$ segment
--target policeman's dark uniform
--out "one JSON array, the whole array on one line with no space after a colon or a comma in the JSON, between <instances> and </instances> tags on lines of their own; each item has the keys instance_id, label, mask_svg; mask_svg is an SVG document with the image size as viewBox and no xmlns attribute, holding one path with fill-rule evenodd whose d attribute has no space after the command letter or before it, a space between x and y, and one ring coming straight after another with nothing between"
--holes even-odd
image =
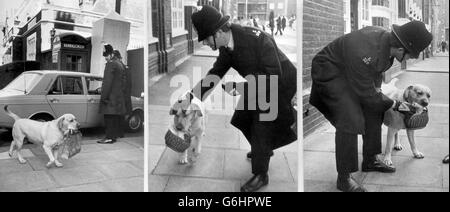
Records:
<instances>
[{"instance_id":1,"label":"policeman's dark uniform","mask_svg":"<svg viewBox=\"0 0 450 212\"><path fill-rule=\"evenodd\" d=\"M214 65L202 82L197 85L193 90L196 96L201 96L203 101L208 95L209 91L213 89L219 82L211 84L205 83L205 79L215 76L223 78L230 68L234 68L243 77L254 76L257 80L259 76L265 76L269 80L271 75L278 76L278 90L270 90L268 81L266 85L266 98L272 92L277 92L278 96L278 115L275 120L265 121L260 119L260 114L265 114L269 112L260 110L257 101L258 96L251 95L246 91L240 99L239 105L244 105L245 110L236 110L231 123L243 133L251 145L252 151L252 171L254 175L267 174L269 165L271 151L291 143L297 140L296 135L291 127L295 120L293 107L291 101L297 90L297 73L296 68L288 59L277 47L272 37L266 33L256 28L231 24L231 30L234 42L234 50L230 51L223 47L219 49L220 53ZM249 102L256 103L256 110L249 110Z\"/></svg>"},{"instance_id":2,"label":"policeman's dark uniform","mask_svg":"<svg viewBox=\"0 0 450 212\"><path fill-rule=\"evenodd\" d=\"M335 40L316 55L312 63L312 78L313 82L310 101L331 123L336 129L336 162L338 172L344 174L352 173L358 171L358 157L357 134L362 134L364 142L363 153L363 172L365 164L369 164L375 160L375 156L381 153L381 128L385 111L392 107L395 102L376 90L381 87L384 72L392 67L394 60L391 56L391 47L390 42L391 32L375 27L367 27L361 30L348 34ZM427 37L423 43L424 48L431 42L431 38ZM410 54L416 54L421 50L411 49ZM393 31L391 36L396 36ZM409 41L407 45L413 45ZM411 23L416 25L419 23Z\"/></svg>"},{"instance_id":3,"label":"policeman's dark uniform","mask_svg":"<svg viewBox=\"0 0 450 212\"><path fill-rule=\"evenodd\" d=\"M123 87L123 79L124 69L121 63L116 58L106 63L104 74L104 78L102 86L102 90L100 104L99 112L104 115L105 121L106 139L112 139L114 140L121 136L122 122L121 118L126 112L126 108L124 94L122 89Z\"/></svg>"}]
</instances>

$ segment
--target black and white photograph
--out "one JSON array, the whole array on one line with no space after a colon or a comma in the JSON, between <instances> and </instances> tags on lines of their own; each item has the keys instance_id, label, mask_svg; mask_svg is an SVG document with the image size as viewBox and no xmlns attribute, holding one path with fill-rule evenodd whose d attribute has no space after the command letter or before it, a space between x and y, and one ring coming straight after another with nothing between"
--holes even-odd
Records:
<instances>
[{"instance_id":1,"label":"black and white photograph","mask_svg":"<svg viewBox=\"0 0 450 212\"><path fill-rule=\"evenodd\" d=\"M298 192L298 149L296 120L297 66L297 33L296 28L297 0L271 0L267 1L245 0L154 0L148 9L151 13L149 23L149 111L149 191L154 192Z\"/></svg>"},{"instance_id":2,"label":"black and white photograph","mask_svg":"<svg viewBox=\"0 0 450 212\"><path fill-rule=\"evenodd\" d=\"M305 0L304 10L303 49L305 83L303 89L305 125L304 150L304 174L305 192L448 192L449 172L448 165L449 137L449 61L447 45L449 38L449 2L441 0L360 0L328 1L321 3ZM317 13L326 9L327 13Z\"/></svg>"},{"instance_id":3,"label":"black and white photograph","mask_svg":"<svg viewBox=\"0 0 450 212\"><path fill-rule=\"evenodd\" d=\"M12 1L0 0L0 26L2 30L0 39L0 192L144 192L144 144L143 133L144 107L143 52L145 36L143 0L20 0Z\"/></svg>"}]
</instances>

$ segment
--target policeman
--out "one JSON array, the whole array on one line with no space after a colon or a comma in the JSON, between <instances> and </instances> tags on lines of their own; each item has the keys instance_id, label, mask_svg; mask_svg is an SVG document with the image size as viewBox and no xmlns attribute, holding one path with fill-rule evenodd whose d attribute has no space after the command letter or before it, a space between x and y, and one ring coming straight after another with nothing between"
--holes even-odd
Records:
<instances>
[{"instance_id":1,"label":"policeman","mask_svg":"<svg viewBox=\"0 0 450 212\"><path fill-rule=\"evenodd\" d=\"M238 108L233 117L231 123L243 133L251 145L251 153L247 156L252 159L252 171L254 175L241 189L242 192L255 192L269 183L268 171L270 158L274 150L298 140L291 126L294 122L294 110L291 101L296 92L296 68L278 48L272 37L259 29L251 27L245 27L228 23L229 17L225 17L213 7L203 6L202 10L192 14L192 21L199 37L199 41L215 50L219 50L220 54L212 69L208 73L206 77L193 89L194 94L204 101L215 87L219 84L220 79L232 68L238 71L241 76L248 79L255 79L262 78L254 83L247 83L245 91L241 96ZM261 94L264 101L275 94L279 97L274 107L269 110L261 109L258 98ZM262 86L264 91L257 94L248 91L251 85L255 90ZM278 112L276 117L271 119L263 115L274 111ZM276 80L269 81L271 77ZM254 102L257 107L252 107ZM266 96L262 95L265 91Z\"/></svg>"},{"instance_id":2,"label":"policeman","mask_svg":"<svg viewBox=\"0 0 450 212\"><path fill-rule=\"evenodd\" d=\"M313 82L310 101L331 123L336 129L335 141L336 145L336 162L338 174L337 187L340 191L351 192L363 192L367 191L352 178L351 173L358 171L358 157L357 134L363 134L363 155L362 172L381 172L388 173L395 172L394 167L389 167L377 159L377 155L381 153L381 128L385 111L389 109L398 107L402 105L390 99L381 93L381 88L383 73L390 69L396 59L400 62L413 58L418 58L419 54L432 42L432 36L422 22L413 21L402 26L394 25L392 32L376 27L368 27L341 37L335 40L316 55L312 62L312 78Z\"/></svg>"},{"instance_id":3,"label":"policeman","mask_svg":"<svg viewBox=\"0 0 450 212\"><path fill-rule=\"evenodd\" d=\"M101 91L101 95L99 112L104 115L106 137L96 143L103 144L111 144L115 143L120 136L120 133L122 125L122 118L126 111L125 101L123 89L123 82L124 68L115 55L114 57L114 51L112 46L108 44L105 44L104 47L103 55L107 61L104 72L104 78Z\"/></svg>"}]
</instances>

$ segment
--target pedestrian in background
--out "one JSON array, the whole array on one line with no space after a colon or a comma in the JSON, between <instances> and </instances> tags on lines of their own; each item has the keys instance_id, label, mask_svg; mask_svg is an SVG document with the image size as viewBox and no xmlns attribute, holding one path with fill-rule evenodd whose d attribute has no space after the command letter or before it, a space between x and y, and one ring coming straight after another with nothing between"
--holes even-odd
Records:
<instances>
[{"instance_id":1,"label":"pedestrian in background","mask_svg":"<svg viewBox=\"0 0 450 212\"><path fill-rule=\"evenodd\" d=\"M117 57L114 54L114 50L112 46L108 44L105 44L104 47L103 55L107 61L104 72L104 77L101 91L101 95L99 112L104 115L105 129L105 138L97 142L100 144L114 144L121 135L122 123L123 122L122 117L126 113L124 93L123 91L124 85L123 78L124 72L124 68Z\"/></svg>"},{"instance_id":2,"label":"pedestrian in background","mask_svg":"<svg viewBox=\"0 0 450 212\"><path fill-rule=\"evenodd\" d=\"M276 33L274 34L277 35L278 35L278 32L280 32L280 36L284 35L283 34L282 27L282 20L281 16L279 16L276 21L277 29Z\"/></svg>"},{"instance_id":3,"label":"pedestrian in background","mask_svg":"<svg viewBox=\"0 0 450 212\"><path fill-rule=\"evenodd\" d=\"M287 25L287 20L285 16L283 16L282 21L282 31L285 32L285 29Z\"/></svg>"},{"instance_id":4,"label":"pedestrian in background","mask_svg":"<svg viewBox=\"0 0 450 212\"><path fill-rule=\"evenodd\" d=\"M441 50L444 54L445 53L447 48L447 44L445 40L441 42Z\"/></svg>"},{"instance_id":5,"label":"pedestrian in background","mask_svg":"<svg viewBox=\"0 0 450 212\"><path fill-rule=\"evenodd\" d=\"M274 12L272 11L271 10L269 17L269 29L270 27L272 37L274 36L275 20Z\"/></svg>"},{"instance_id":6,"label":"pedestrian in background","mask_svg":"<svg viewBox=\"0 0 450 212\"><path fill-rule=\"evenodd\" d=\"M116 50L114 50L114 55L122 66L124 71L122 78L123 86L122 90L123 90L124 99L125 107L126 111L124 116L121 117L122 122L122 127L120 131L120 138L123 138L128 124L128 120L131 115L132 111L132 102L131 98L132 94L131 95L132 89L132 84L131 73L129 67L125 64L123 63L122 58L120 51Z\"/></svg>"}]
</instances>

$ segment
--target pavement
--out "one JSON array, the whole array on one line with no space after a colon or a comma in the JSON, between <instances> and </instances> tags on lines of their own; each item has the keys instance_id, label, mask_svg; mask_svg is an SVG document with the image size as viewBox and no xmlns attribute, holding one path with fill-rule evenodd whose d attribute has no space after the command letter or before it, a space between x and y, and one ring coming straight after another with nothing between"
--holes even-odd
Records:
<instances>
[{"instance_id":1,"label":"pavement","mask_svg":"<svg viewBox=\"0 0 450 212\"><path fill-rule=\"evenodd\" d=\"M59 160L64 164L64 168L55 168L47 169L45 165L49 161L42 147L35 145L26 145L22 151L23 155L29 161L22 166L16 159L12 159L8 157L9 146L0 147L0 192L143 192L144 184L144 161L142 160L144 156L144 151L143 136L131 134L111 145L98 145L95 140L89 140L91 137L85 137L82 142L82 152L68 160Z\"/></svg>"},{"instance_id":2,"label":"pavement","mask_svg":"<svg viewBox=\"0 0 450 212\"><path fill-rule=\"evenodd\" d=\"M202 47L191 57L182 64L172 73L155 78L149 88L150 112L149 177L149 192L239 192L242 185L252 177L250 161L246 159L246 154L250 151L250 147L244 136L229 123L238 100L223 93L220 88L213 91L209 100L205 101L207 112L207 122L206 135L203 139L203 152L196 163L187 165L178 165L178 154L166 147L164 137L172 117L169 116L170 105L182 93L193 87L209 70L215 61L216 53ZM271 160L269 174L270 184L260 192L294 192L298 191L297 183L298 143L297 142L276 151L274 156ZM243 80L235 70L230 70L223 81L239 81ZM289 50L289 46L296 43L286 41L282 48ZM285 53L289 55L296 54L296 47ZM180 86L179 82L187 80L189 85L184 84ZM287 35L285 39L289 39Z\"/></svg>"},{"instance_id":3,"label":"pavement","mask_svg":"<svg viewBox=\"0 0 450 212\"><path fill-rule=\"evenodd\" d=\"M362 183L370 192L449 192L449 166L442 164L442 159L449 154L449 59L448 54L438 56L416 63L405 72L398 76L399 80L397 87L405 88L412 84L423 84L429 86L433 91L431 99L430 114L430 122L426 129L416 131L416 142L420 150L425 154L426 158L422 160L413 159L405 131L400 132L400 138L405 150L398 152L394 152L393 159L394 164L397 168L397 172L392 174L372 173L365 173L359 172L354 174L357 180ZM335 161L334 128L329 124L305 139L304 167L305 191L310 192L337 192L336 185L337 175ZM360 163L362 159L362 141L360 137L359 147ZM387 128L383 126L383 152L386 136Z\"/></svg>"}]
</instances>

